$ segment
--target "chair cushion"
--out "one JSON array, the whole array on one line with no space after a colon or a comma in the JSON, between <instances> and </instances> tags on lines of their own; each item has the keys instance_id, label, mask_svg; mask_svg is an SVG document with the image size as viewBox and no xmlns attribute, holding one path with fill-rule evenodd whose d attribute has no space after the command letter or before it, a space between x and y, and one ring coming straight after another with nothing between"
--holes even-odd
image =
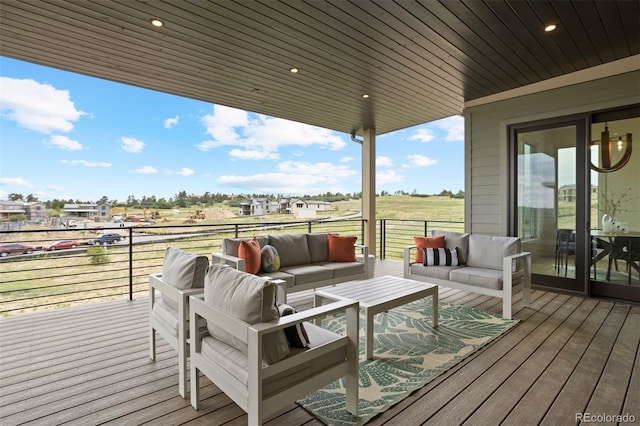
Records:
<instances>
[{"instance_id":1,"label":"chair cushion","mask_svg":"<svg viewBox=\"0 0 640 426\"><path fill-rule=\"evenodd\" d=\"M240 271L230 267L214 264L209 267L205 279L205 286L204 295L206 303L235 318L251 325L276 320L280 317L276 302L276 286L263 278ZM289 347L284 332L280 331L263 336L263 353L265 362L269 364L275 363L289 355ZM210 335L236 348L246 354L248 349L246 343L219 327L211 321L207 321L207 328Z\"/></svg>"},{"instance_id":2,"label":"chair cushion","mask_svg":"<svg viewBox=\"0 0 640 426\"><path fill-rule=\"evenodd\" d=\"M321 262L316 264L317 266L321 266L332 270L332 278L341 278L356 274L361 274L365 272L365 266L363 262L357 261L355 262Z\"/></svg>"},{"instance_id":3,"label":"chair cushion","mask_svg":"<svg viewBox=\"0 0 640 426\"><path fill-rule=\"evenodd\" d=\"M174 247L167 247L163 263L162 279L165 283L182 290L194 288L202 288L204 285L204 278L208 264L208 259L206 256L193 254ZM176 310L178 309L177 303L167 298L164 302Z\"/></svg>"},{"instance_id":4,"label":"chair cushion","mask_svg":"<svg viewBox=\"0 0 640 426\"><path fill-rule=\"evenodd\" d=\"M516 254L520 252L520 239L517 237L493 236L489 235L471 234L469 237L469 250L466 265L479 268L489 268L498 270L502 270L503 266L503 258L507 256Z\"/></svg>"},{"instance_id":5,"label":"chair cushion","mask_svg":"<svg viewBox=\"0 0 640 426\"><path fill-rule=\"evenodd\" d=\"M469 245L469 233L460 233L448 231L433 230L432 233L432 237L439 236L445 236L445 248L453 249L457 247L458 255L458 259L460 264L467 264Z\"/></svg>"},{"instance_id":6,"label":"chair cushion","mask_svg":"<svg viewBox=\"0 0 640 426\"><path fill-rule=\"evenodd\" d=\"M503 287L502 272L496 269L473 267L468 266L463 268L452 270L450 274L451 280L457 282L490 289L502 290Z\"/></svg>"},{"instance_id":7,"label":"chair cushion","mask_svg":"<svg viewBox=\"0 0 640 426\"><path fill-rule=\"evenodd\" d=\"M414 275L421 276L440 279L449 280L450 274L452 270L464 268L460 266L424 266L421 264L414 263L410 265L411 274Z\"/></svg>"},{"instance_id":8,"label":"chair cushion","mask_svg":"<svg viewBox=\"0 0 640 426\"><path fill-rule=\"evenodd\" d=\"M270 245L265 245L261 250L261 270L267 273L271 272L275 272L279 270L281 261L279 254L276 249L276 248Z\"/></svg>"},{"instance_id":9,"label":"chair cushion","mask_svg":"<svg viewBox=\"0 0 640 426\"><path fill-rule=\"evenodd\" d=\"M291 266L282 268L280 272L284 272L295 276L294 286L302 284L313 283L318 281L327 280L332 278L332 270L318 265L308 265Z\"/></svg>"},{"instance_id":10,"label":"chair cushion","mask_svg":"<svg viewBox=\"0 0 640 426\"><path fill-rule=\"evenodd\" d=\"M332 234L328 234L328 262L356 262L355 248L355 244L358 238L354 236L340 236Z\"/></svg>"},{"instance_id":11,"label":"chair cushion","mask_svg":"<svg viewBox=\"0 0 640 426\"><path fill-rule=\"evenodd\" d=\"M328 251L328 233L311 233L306 235L310 254L311 263L326 262L328 259L329 252Z\"/></svg>"},{"instance_id":12,"label":"chair cushion","mask_svg":"<svg viewBox=\"0 0 640 426\"><path fill-rule=\"evenodd\" d=\"M430 237L414 236L414 243L417 247L415 261L417 263L423 264L424 257L424 253L423 248L445 248L445 236Z\"/></svg>"},{"instance_id":13,"label":"chair cushion","mask_svg":"<svg viewBox=\"0 0 640 426\"><path fill-rule=\"evenodd\" d=\"M255 237L248 241L241 241L238 250L238 257L245 260L245 271L252 274L255 274L259 272L261 267L261 251L259 243Z\"/></svg>"},{"instance_id":14,"label":"chair cushion","mask_svg":"<svg viewBox=\"0 0 640 426\"><path fill-rule=\"evenodd\" d=\"M269 244L275 247L279 254L281 261L281 268L288 266L309 264L311 261L309 250L307 243L307 238L305 234L285 234L281 235L269 235Z\"/></svg>"}]
</instances>

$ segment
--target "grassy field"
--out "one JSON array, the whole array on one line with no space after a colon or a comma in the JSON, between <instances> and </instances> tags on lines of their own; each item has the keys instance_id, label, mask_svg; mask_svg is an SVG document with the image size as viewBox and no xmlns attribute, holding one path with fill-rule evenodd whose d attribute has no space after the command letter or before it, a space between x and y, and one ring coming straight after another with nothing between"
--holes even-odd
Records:
<instances>
[{"instance_id":1,"label":"grassy field","mask_svg":"<svg viewBox=\"0 0 640 426\"><path fill-rule=\"evenodd\" d=\"M0 261L0 315L13 315L23 312L94 302L98 300L123 299L127 297L129 284L129 253L126 245L105 247L108 263L94 265L90 254L59 251L30 256L10 256ZM429 197L392 196L376 198L378 219L408 220L407 224L395 222L389 225L389 229L400 228L396 233L409 235L407 241L397 241L397 247L389 249L391 253L400 253L402 245L411 243L412 235L420 233L423 226L419 221L464 221L464 200L445 197ZM164 251L170 245L192 252L207 255L215 251L220 251L222 238L232 236L232 233L200 236L172 241L150 242L134 246L132 265L134 294L144 294L147 290L148 273L161 271ZM142 226L133 228L135 243L138 234L150 235L205 231L204 225L285 223L297 220L290 215L271 215L259 217L236 216L233 209L216 208L208 219L189 219L195 209L184 209L177 215L171 211L161 212L162 217L154 222L159 228ZM85 242L97 234L85 229L77 229L58 231L44 230L36 232L22 232L11 234L11 240L27 243L39 247L52 240L73 238ZM335 232L344 235L360 235L360 222L356 219L348 222L313 224L313 232ZM326 216L343 217L360 213L361 200L335 202ZM282 230L269 229L268 233L285 232L307 232L307 223L290 228L284 226ZM265 232L258 226L249 235L260 235ZM33 304L46 305L33 309Z\"/></svg>"}]
</instances>

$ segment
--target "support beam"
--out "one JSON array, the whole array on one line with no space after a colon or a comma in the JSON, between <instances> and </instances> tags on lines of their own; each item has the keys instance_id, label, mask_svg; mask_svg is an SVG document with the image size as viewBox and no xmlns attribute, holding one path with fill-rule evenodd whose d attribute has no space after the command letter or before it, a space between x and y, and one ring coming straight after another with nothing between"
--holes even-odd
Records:
<instances>
[{"instance_id":1,"label":"support beam","mask_svg":"<svg viewBox=\"0 0 640 426\"><path fill-rule=\"evenodd\" d=\"M368 246L369 253L379 257L376 248L376 191L375 178L376 174L375 163L376 156L375 135L375 129L364 129L363 133L362 154L362 214L365 221L364 228L364 244Z\"/></svg>"}]
</instances>

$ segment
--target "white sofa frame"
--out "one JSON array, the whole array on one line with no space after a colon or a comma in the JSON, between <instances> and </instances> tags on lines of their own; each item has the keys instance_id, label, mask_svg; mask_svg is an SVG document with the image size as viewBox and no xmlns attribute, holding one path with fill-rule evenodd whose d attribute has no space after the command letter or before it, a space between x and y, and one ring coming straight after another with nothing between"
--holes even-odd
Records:
<instances>
[{"instance_id":1,"label":"white sofa frame","mask_svg":"<svg viewBox=\"0 0 640 426\"><path fill-rule=\"evenodd\" d=\"M188 321L189 320L188 311L189 297L193 295L203 294L204 288L198 288L181 290L167 283L162 280L162 273L149 274L149 328L150 358L155 361L156 357L156 333L158 333L172 348L178 352L179 366L179 392L182 398L187 398L188 389L186 383L188 372L187 360L189 356L189 351L188 334L189 330ZM167 328L165 324L157 320L153 314L153 309L156 302L156 291L160 292L163 298L171 300L177 304L178 308L178 334L176 338L173 330Z\"/></svg>"},{"instance_id":2,"label":"white sofa frame","mask_svg":"<svg viewBox=\"0 0 640 426\"><path fill-rule=\"evenodd\" d=\"M403 265L404 263L404 278L415 280L437 285L500 298L503 300L502 307L502 315L504 319L512 319L512 306L513 294L518 291L522 290L522 299L524 306L529 306L530 302L531 282L531 254L528 252L522 252L512 255L503 258L503 262L502 275L503 285L502 289L492 289L438 278L412 274L411 269L412 260L411 251L417 249L417 245L413 245L404 247ZM522 268L515 268L516 261L522 260ZM519 283L516 285L512 284L515 282Z\"/></svg>"},{"instance_id":3,"label":"white sofa frame","mask_svg":"<svg viewBox=\"0 0 640 426\"><path fill-rule=\"evenodd\" d=\"M353 414L357 415L358 389L358 359L359 303L352 301L341 301L325 305L282 317L276 321L251 325L235 318L209 305L200 296L190 297L190 334L197 337L191 346L190 365L191 403L195 410L199 409L199 380L201 371L207 377L248 414L248 425L262 424L265 417L346 375L346 409ZM272 365L262 365L262 340L264 335L338 311L346 311L346 334L322 345L288 357ZM201 354L202 334L196 332L197 318L203 318L216 324L248 345L248 386L209 358ZM294 384L268 397L263 396L263 381L281 372L293 369L300 365L323 357L336 351L342 351L346 355L344 361L316 375L302 378Z\"/></svg>"}]
</instances>

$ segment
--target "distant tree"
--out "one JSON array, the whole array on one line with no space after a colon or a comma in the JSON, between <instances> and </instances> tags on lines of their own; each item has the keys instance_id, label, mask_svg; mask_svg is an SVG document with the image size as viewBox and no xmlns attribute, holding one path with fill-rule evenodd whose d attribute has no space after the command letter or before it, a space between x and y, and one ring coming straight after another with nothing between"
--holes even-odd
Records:
<instances>
[{"instance_id":1,"label":"distant tree","mask_svg":"<svg viewBox=\"0 0 640 426\"><path fill-rule=\"evenodd\" d=\"M437 195L444 196L451 196L454 194L449 190L444 189L440 194Z\"/></svg>"},{"instance_id":2,"label":"distant tree","mask_svg":"<svg viewBox=\"0 0 640 426\"><path fill-rule=\"evenodd\" d=\"M9 221L11 222L15 222L26 221L27 219L27 217L23 214L15 214L17 215L13 215L9 216Z\"/></svg>"},{"instance_id":3,"label":"distant tree","mask_svg":"<svg viewBox=\"0 0 640 426\"><path fill-rule=\"evenodd\" d=\"M109 204L107 196L102 196L97 202L97 204Z\"/></svg>"},{"instance_id":4,"label":"distant tree","mask_svg":"<svg viewBox=\"0 0 640 426\"><path fill-rule=\"evenodd\" d=\"M129 195L127 198L127 205L133 206L139 204L138 200L136 199L134 195Z\"/></svg>"},{"instance_id":5,"label":"distant tree","mask_svg":"<svg viewBox=\"0 0 640 426\"><path fill-rule=\"evenodd\" d=\"M8 200L11 201L24 201L24 198L22 194L15 193L12 193L8 194Z\"/></svg>"},{"instance_id":6,"label":"distant tree","mask_svg":"<svg viewBox=\"0 0 640 426\"><path fill-rule=\"evenodd\" d=\"M30 195L27 195L26 200L28 202L39 202L38 197L32 194L28 194Z\"/></svg>"},{"instance_id":7,"label":"distant tree","mask_svg":"<svg viewBox=\"0 0 640 426\"><path fill-rule=\"evenodd\" d=\"M456 194L451 195L451 198L460 199L464 199L465 194L463 190L459 190Z\"/></svg>"}]
</instances>

